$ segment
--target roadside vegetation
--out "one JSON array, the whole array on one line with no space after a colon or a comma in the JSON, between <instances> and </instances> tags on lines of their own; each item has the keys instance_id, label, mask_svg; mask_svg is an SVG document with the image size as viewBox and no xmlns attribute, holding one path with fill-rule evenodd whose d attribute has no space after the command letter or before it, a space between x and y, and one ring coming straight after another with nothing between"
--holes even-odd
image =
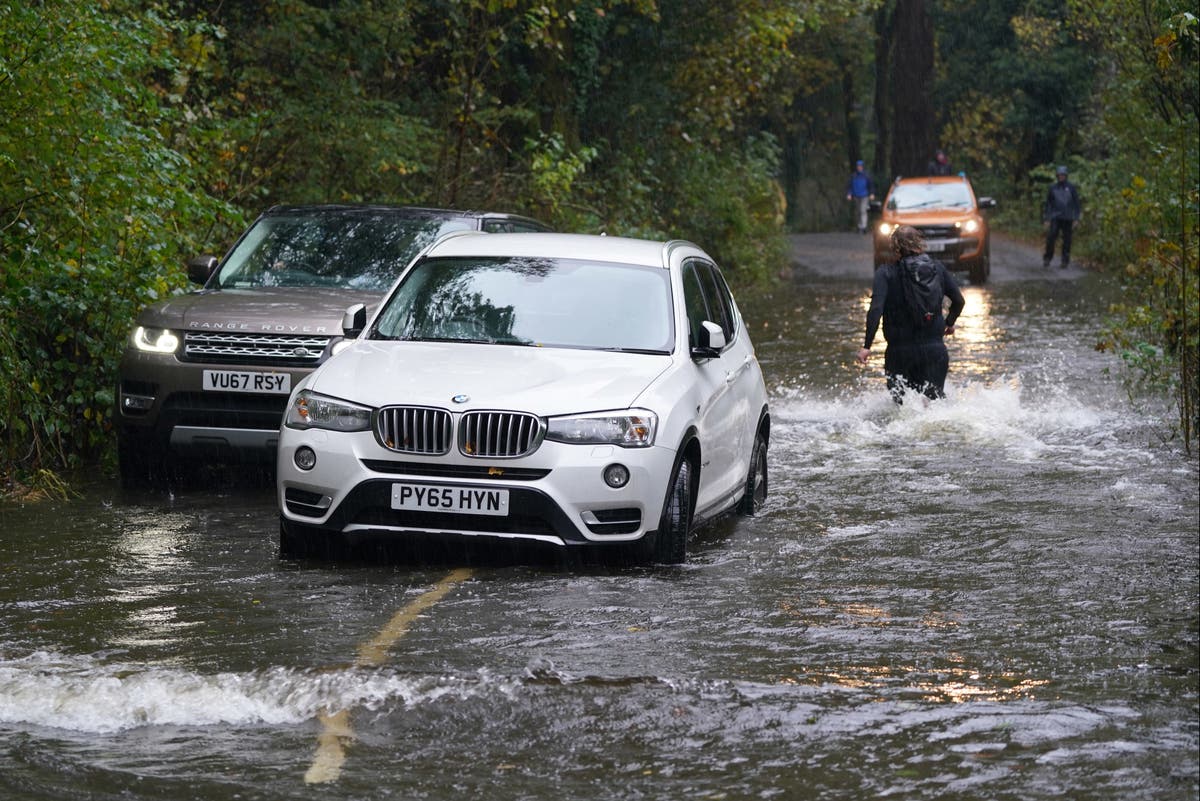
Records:
<instances>
[{"instance_id":1,"label":"roadside vegetation","mask_svg":"<svg viewBox=\"0 0 1200 801\"><path fill-rule=\"evenodd\" d=\"M988 194L1002 198L1002 222L1034 232L1054 164L1069 164L1086 202L1081 255L1125 281L1124 302L1097 329L1098 344L1120 353L1143 388L1178 399L1177 431L1191 443L1197 422L1197 4L1180 0L842 0L767 2L760 0L274 0L216 4L194 0L139 0L0 2L0 478L0 483L55 483L55 472L99 463L111 448L111 410L118 354L137 308L186 287L182 263L193 254L220 254L255 215L274 202L387 202L524 212L568 230L693 239L715 254L738 284L771 281L786 264L786 232L849 227L843 190L850 163L863 157L877 177L918 171L938 146Z\"/></svg>"}]
</instances>

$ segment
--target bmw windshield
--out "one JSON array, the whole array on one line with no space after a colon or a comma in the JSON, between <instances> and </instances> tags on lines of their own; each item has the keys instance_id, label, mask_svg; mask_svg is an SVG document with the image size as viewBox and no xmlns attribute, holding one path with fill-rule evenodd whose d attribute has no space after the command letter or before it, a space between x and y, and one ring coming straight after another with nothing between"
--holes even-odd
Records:
<instances>
[{"instance_id":1,"label":"bmw windshield","mask_svg":"<svg viewBox=\"0 0 1200 801\"><path fill-rule=\"evenodd\" d=\"M247 233L223 265L217 279L217 286L223 289L271 287L327 287L385 292L417 253L445 233L456 230L471 230L470 220L368 213L329 213L324 214L271 215L260 219Z\"/></svg>"},{"instance_id":2,"label":"bmw windshield","mask_svg":"<svg viewBox=\"0 0 1200 801\"><path fill-rule=\"evenodd\" d=\"M368 338L393 340L471 342L670 354L675 341L668 271L660 268L573 260L520 257L481 257L477 258L430 258L417 263L388 300Z\"/></svg>"}]
</instances>

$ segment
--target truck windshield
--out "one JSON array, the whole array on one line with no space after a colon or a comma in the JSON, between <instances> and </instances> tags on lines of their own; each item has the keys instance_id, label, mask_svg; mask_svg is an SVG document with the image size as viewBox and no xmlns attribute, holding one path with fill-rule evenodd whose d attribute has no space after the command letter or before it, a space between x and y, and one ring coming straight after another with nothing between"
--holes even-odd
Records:
<instances>
[{"instance_id":1,"label":"truck windshield","mask_svg":"<svg viewBox=\"0 0 1200 801\"><path fill-rule=\"evenodd\" d=\"M897 211L908 211L933 208L970 209L974 205L970 191L964 183L915 183L896 185L888 201L888 208Z\"/></svg>"},{"instance_id":2,"label":"truck windshield","mask_svg":"<svg viewBox=\"0 0 1200 801\"><path fill-rule=\"evenodd\" d=\"M423 215L410 217L392 214L359 212L321 214L271 215L258 220L223 264L216 283L222 289L271 287L330 287L385 292L418 252L446 232L473 229L472 221L465 218L440 219Z\"/></svg>"},{"instance_id":3,"label":"truck windshield","mask_svg":"<svg viewBox=\"0 0 1200 801\"><path fill-rule=\"evenodd\" d=\"M416 264L388 299L369 337L375 339L481 342L501 344L592 349L668 354L673 349L674 329L668 271L661 268L566 259L547 259L527 257L428 258Z\"/></svg>"}]
</instances>

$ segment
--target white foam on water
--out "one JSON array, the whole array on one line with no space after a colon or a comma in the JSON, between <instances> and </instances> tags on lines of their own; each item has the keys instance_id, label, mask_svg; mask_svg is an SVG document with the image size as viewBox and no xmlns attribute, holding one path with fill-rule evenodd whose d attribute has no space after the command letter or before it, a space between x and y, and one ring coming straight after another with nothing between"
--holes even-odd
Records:
<instances>
[{"instance_id":1,"label":"white foam on water","mask_svg":"<svg viewBox=\"0 0 1200 801\"><path fill-rule=\"evenodd\" d=\"M1134 428L1153 424L1130 410L1127 403L1106 393L1080 398L1065 387L1042 388L1036 396L1026 391L1018 377L988 382L969 381L947 387L947 399L932 402L909 394L904 405L895 405L879 381L833 399L806 388L777 388L773 398L773 441L816 456L836 454L869 461L880 459L881 449L899 444L1001 450L1008 460L1019 462L1053 461L1070 468L1102 471L1116 468L1114 462L1152 458L1147 448L1124 441L1121 435Z\"/></svg>"},{"instance_id":2,"label":"white foam on water","mask_svg":"<svg viewBox=\"0 0 1200 801\"><path fill-rule=\"evenodd\" d=\"M877 533L879 529L877 525L863 524L858 525L840 526L831 526L826 529L825 534L830 537L835 538L854 538L868 536Z\"/></svg>"},{"instance_id":3,"label":"white foam on water","mask_svg":"<svg viewBox=\"0 0 1200 801\"><path fill-rule=\"evenodd\" d=\"M434 701L444 696L466 697L491 690L509 691L486 678L475 680L425 676L413 677L353 668L319 671L274 667L254 672L205 675L184 670L111 662L92 656L69 656L40 652L16 659L0 658L0 723L42 726L91 733L112 733L145 726L169 725L182 726L296 724L312 719L321 709L376 708L393 703L413 705Z\"/></svg>"}]
</instances>

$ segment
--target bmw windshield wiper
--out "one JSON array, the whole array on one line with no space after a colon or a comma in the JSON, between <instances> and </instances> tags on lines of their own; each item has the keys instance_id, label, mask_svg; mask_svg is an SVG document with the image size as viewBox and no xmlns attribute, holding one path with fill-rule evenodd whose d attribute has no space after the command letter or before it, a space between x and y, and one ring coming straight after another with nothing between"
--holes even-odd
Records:
<instances>
[{"instance_id":1,"label":"bmw windshield wiper","mask_svg":"<svg viewBox=\"0 0 1200 801\"><path fill-rule=\"evenodd\" d=\"M627 353L651 355L669 355L669 352L657 349L618 347L599 347L591 349L607 352Z\"/></svg>"},{"instance_id":2,"label":"bmw windshield wiper","mask_svg":"<svg viewBox=\"0 0 1200 801\"><path fill-rule=\"evenodd\" d=\"M457 337L413 336L402 336L390 338L399 341L424 342L445 342L475 344L508 345L512 346L535 347L534 343L525 340L513 339L479 338Z\"/></svg>"},{"instance_id":3,"label":"bmw windshield wiper","mask_svg":"<svg viewBox=\"0 0 1200 801\"><path fill-rule=\"evenodd\" d=\"M395 338L400 341L423 342L447 342L460 343L483 344L496 344L496 340L488 339L453 337L413 336L403 336Z\"/></svg>"}]
</instances>

